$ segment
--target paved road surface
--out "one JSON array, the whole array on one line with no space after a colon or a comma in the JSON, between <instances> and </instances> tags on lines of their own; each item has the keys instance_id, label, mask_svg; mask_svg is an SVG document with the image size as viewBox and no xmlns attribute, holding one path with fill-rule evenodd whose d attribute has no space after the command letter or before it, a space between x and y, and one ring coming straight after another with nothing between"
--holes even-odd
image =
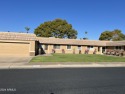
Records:
<instances>
[{"instance_id":1,"label":"paved road surface","mask_svg":"<svg viewBox=\"0 0 125 94\"><path fill-rule=\"evenodd\" d=\"M14 70L16 69L10 70L0 70L0 94L125 94L125 68L58 68L56 69L36 69Z\"/></svg>"}]
</instances>

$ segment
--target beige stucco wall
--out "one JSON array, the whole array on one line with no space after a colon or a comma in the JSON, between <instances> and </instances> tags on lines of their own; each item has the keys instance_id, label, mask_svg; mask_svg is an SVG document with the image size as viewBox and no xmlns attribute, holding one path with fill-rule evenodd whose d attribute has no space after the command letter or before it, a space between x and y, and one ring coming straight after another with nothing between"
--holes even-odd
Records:
<instances>
[{"instance_id":1,"label":"beige stucco wall","mask_svg":"<svg viewBox=\"0 0 125 94\"><path fill-rule=\"evenodd\" d=\"M20 41L6 40L0 40L0 56L34 56L35 54L35 41Z\"/></svg>"},{"instance_id":2,"label":"beige stucco wall","mask_svg":"<svg viewBox=\"0 0 125 94\"><path fill-rule=\"evenodd\" d=\"M79 54L79 50L77 45L73 45L72 44L71 49L67 49L67 45L60 45L60 49L55 49L55 53L62 53L62 49L64 49L65 53L73 54L74 51L76 53L74 54ZM97 53L95 54L101 54L102 49L101 51L102 48L100 46L99 50L100 49L98 53L98 47L96 46L90 49L88 54L93 54L93 53L96 48ZM44 49L45 45L46 44L41 44L43 48L43 49L45 52L46 53L52 53L53 45L48 45L48 50L46 50ZM84 54L86 49L87 49L87 46L81 46L81 54Z\"/></svg>"},{"instance_id":3,"label":"beige stucco wall","mask_svg":"<svg viewBox=\"0 0 125 94\"><path fill-rule=\"evenodd\" d=\"M30 41L29 52L30 57L31 56L35 56L35 41Z\"/></svg>"}]
</instances>

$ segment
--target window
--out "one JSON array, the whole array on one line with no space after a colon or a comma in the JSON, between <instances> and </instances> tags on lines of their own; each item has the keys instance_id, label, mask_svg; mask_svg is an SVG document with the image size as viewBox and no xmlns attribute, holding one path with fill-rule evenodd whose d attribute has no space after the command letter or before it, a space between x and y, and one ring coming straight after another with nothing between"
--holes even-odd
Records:
<instances>
[{"instance_id":1,"label":"window","mask_svg":"<svg viewBox=\"0 0 125 94\"><path fill-rule=\"evenodd\" d=\"M48 50L48 45L45 45L45 50Z\"/></svg>"},{"instance_id":2,"label":"window","mask_svg":"<svg viewBox=\"0 0 125 94\"><path fill-rule=\"evenodd\" d=\"M54 45L54 49L60 49L60 45Z\"/></svg>"},{"instance_id":3,"label":"window","mask_svg":"<svg viewBox=\"0 0 125 94\"><path fill-rule=\"evenodd\" d=\"M71 45L67 45L67 49L71 49Z\"/></svg>"},{"instance_id":4,"label":"window","mask_svg":"<svg viewBox=\"0 0 125 94\"><path fill-rule=\"evenodd\" d=\"M81 46L78 46L78 50L81 50Z\"/></svg>"}]
</instances>

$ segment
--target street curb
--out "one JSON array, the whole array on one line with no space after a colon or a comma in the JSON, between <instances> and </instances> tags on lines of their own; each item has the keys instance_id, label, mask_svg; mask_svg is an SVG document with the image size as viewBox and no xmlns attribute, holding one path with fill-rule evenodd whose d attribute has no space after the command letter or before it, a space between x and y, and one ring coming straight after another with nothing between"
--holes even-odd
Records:
<instances>
[{"instance_id":1,"label":"street curb","mask_svg":"<svg viewBox=\"0 0 125 94\"><path fill-rule=\"evenodd\" d=\"M103 67L101 68L106 67L125 67L125 64L81 64L67 65L60 64L54 65L17 65L11 64L13 65L4 66L0 66L0 69L38 69L51 68L98 68Z\"/></svg>"}]
</instances>

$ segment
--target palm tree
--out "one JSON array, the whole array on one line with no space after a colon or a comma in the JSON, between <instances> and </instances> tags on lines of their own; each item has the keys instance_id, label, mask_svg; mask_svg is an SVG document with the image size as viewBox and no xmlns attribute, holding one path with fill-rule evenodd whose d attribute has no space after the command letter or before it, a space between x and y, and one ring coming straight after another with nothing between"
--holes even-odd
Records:
<instances>
[{"instance_id":1,"label":"palm tree","mask_svg":"<svg viewBox=\"0 0 125 94\"><path fill-rule=\"evenodd\" d=\"M88 32L87 31L83 32L85 33L85 37L83 38L84 40L88 39L86 36Z\"/></svg>"},{"instance_id":2,"label":"palm tree","mask_svg":"<svg viewBox=\"0 0 125 94\"><path fill-rule=\"evenodd\" d=\"M25 28L27 32L27 34L30 29L29 27L25 27Z\"/></svg>"}]
</instances>

